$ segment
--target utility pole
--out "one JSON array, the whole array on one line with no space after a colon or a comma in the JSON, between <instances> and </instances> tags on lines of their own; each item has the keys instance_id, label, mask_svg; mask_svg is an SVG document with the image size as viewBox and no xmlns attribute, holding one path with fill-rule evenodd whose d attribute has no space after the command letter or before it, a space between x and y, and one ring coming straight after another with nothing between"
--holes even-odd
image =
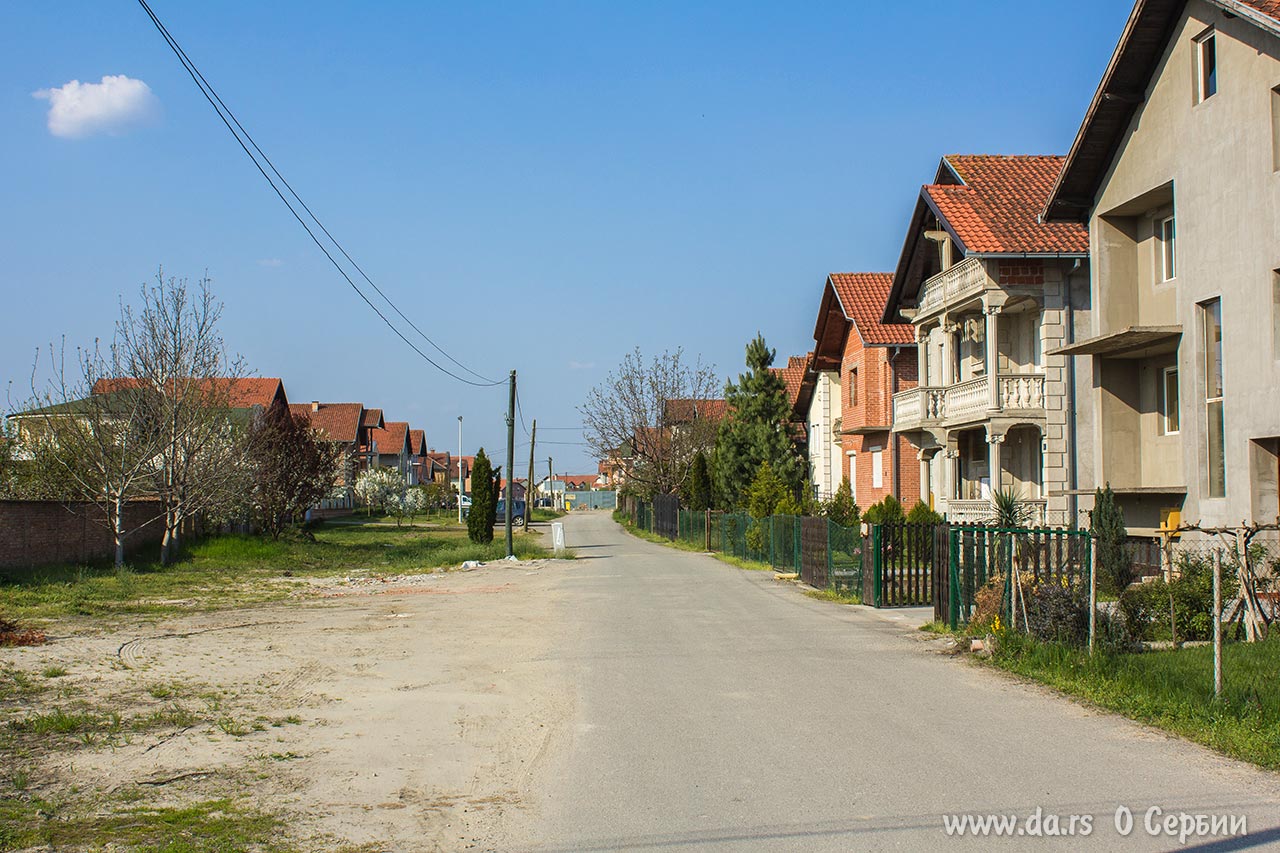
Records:
<instances>
[{"instance_id":1,"label":"utility pole","mask_svg":"<svg viewBox=\"0 0 1280 853\"><path fill-rule=\"evenodd\" d=\"M528 533L532 518L532 508L535 497L534 488L536 431L536 418L532 423L529 463L529 472L526 490L525 531Z\"/></svg>"},{"instance_id":2,"label":"utility pole","mask_svg":"<svg viewBox=\"0 0 1280 853\"><path fill-rule=\"evenodd\" d=\"M513 485L516 402L516 370L511 370L509 381L509 406L507 416L507 452L505 502L504 507L505 523L506 529L505 534L506 552L508 557L513 555L512 521L513 503Z\"/></svg>"},{"instance_id":3,"label":"utility pole","mask_svg":"<svg viewBox=\"0 0 1280 853\"><path fill-rule=\"evenodd\" d=\"M458 523L460 526L463 522L463 509L462 500L464 492L463 461L462 457L463 451L463 416L458 415L459 454L457 459L458 471Z\"/></svg>"},{"instance_id":4,"label":"utility pole","mask_svg":"<svg viewBox=\"0 0 1280 853\"><path fill-rule=\"evenodd\" d=\"M554 489L552 457L548 457L548 490L550 491L552 500L552 510L556 509L556 502Z\"/></svg>"}]
</instances>

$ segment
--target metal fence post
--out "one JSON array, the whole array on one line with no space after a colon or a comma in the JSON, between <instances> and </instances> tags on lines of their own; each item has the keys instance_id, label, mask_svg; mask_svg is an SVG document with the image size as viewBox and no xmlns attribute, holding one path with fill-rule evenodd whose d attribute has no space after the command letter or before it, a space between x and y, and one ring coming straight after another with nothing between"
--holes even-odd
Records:
<instances>
[{"instance_id":1,"label":"metal fence post","mask_svg":"<svg viewBox=\"0 0 1280 853\"><path fill-rule=\"evenodd\" d=\"M949 550L950 554L948 574L949 588L949 619L950 627L953 631L958 629L960 605L959 570L959 549L957 541L961 531L952 529L949 533L951 538Z\"/></svg>"},{"instance_id":2,"label":"metal fence post","mask_svg":"<svg viewBox=\"0 0 1280 853\"><path fill-rule=\"evenodd\" d=\"M1089 547L1086 551L1086 558L1088 562L1089 582L1089 611L1088 634L1088 651L1091 656L1095 648L1097 604L1097 574L1096 569L1097 561L1095 557L1097 546L1096 540L1090 532L1089 537Z\"/></svg>"},{"instance_id":3,"label":"metal fence post","mask_svg":"<svg viewBox=\"0 0 1280 853\"><path fill-rule=\"evenodd\" d=\"M882 560L881 549L881 525L875 523L872 527L873 580L873 606L881 607Z\"/></svg>"},{"instance_id":4,"label":"metal fence post","mask_svg":"<svg viewBox=\"0 0 1280 853\"><path fill-rule=\"evenodd\" d=\"M1222 609L1221 586L1221 549L1214 549L1213 556L1213 667L1214 692L1215 698L1220 698L1222 691L1222 630L1221 613Z\"/></svg>"}]
</instances>

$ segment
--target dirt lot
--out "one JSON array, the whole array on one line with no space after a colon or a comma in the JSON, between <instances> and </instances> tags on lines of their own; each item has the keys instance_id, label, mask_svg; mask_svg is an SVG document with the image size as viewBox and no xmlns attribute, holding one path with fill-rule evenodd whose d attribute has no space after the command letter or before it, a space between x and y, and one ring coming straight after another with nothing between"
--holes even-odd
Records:
<instances>
[{"instance_id":1,"label":"dirt lot","mask_svg":"<svg viewBox=\"0 0 1280 853\"><path fill-rule=\"evenodd\" d=\"M502 849L511 818L528 817L529 792L574 709L564 675L548 653L555 641L556 578L575 564L563 561L489 564L474 570L369 580L321 581L289 603L146 622L59 625L68 634L36 649L0 649L0 742L12 778L0 781L10 805L0 816L0 848L94 849L108 838L148 848L162 839L179 838L187 845L163 849L294 849L411 850Z\"/></svg>"}]
</instances>

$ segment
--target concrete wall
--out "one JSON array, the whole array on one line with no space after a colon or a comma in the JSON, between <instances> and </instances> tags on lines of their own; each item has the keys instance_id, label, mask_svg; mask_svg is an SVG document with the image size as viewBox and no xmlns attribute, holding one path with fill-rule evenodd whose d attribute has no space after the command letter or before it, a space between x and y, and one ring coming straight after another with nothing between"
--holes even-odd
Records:
<instances>
[{"instance_id":1,"label":"concrete wall","mask_svg":"<svg viewBox=\"0 0 1280 853\"><path fill-rule=\"evenodd\" d=\"M1164 485L1177 470L1187 490L1183 518L1211 523L1234 523L1275 502L1266 492L1276 477L1255 445L1280 435L1280 409L1274 394L1280 386L1280 342L1276 341L1275 273L1280 264L1280 178L1273 148L1273 89L1280 85L1280 40L1240 18L1230 18L1201 0L1191 0L1181 16L1153 82L1102 185L1091 222L1095 303L1102 309L1094 324L1096 334L1134 325L1180 324L1184 329L1176 359L1180 370L1182 435L1178 442L1161 442L1147 424L1146 403L1151 392L1142 382L1136 397L1140 485ZM1203 346L1196 305L1212 298L1222 298L1226 435L1226 498L1207 498ZM1211 25L1217 28L1218 93L1200 103L1195 103L1193 39ZM1149 214L1159 215L1166 196L1177 217L1176 278L1160 283ZM1124 437L1132 417L1119 411L1119 398L1098 387L1093 395L1103 409L1097 435L1108 444ZM1130 477L1119 447L1097 459L1095 474L1099 481ZM1134 499L1133 510L1149 517L1151 507Z\"/></svg>"}]
</instances>

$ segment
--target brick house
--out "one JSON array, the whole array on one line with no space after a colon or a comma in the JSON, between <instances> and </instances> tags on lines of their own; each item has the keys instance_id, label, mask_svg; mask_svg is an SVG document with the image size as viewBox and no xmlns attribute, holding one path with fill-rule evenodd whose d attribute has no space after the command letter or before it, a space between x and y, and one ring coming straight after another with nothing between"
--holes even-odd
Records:
<instances>
[{"instance_id":1,"label":"brick house","mask_svg":"<svg viewBox=\"0 0 1280 853\"><path fill-rule=\"evenodd\" d=\"M883 321L882 313L893 281L890 273L831 273L825 282L814 333L815 348L795 403L807 424L809 475L818 498L830 498L846 480L857 503L865 508L891 494L909 508L921 497L916 451L905 436L891 434L891 401L894 394L916 387L917 371L914 336L910 324Z\"/></svg>"},{"instance_id":2,"label":"brick house","mask_svg":"<svg viewBox=\"0 0 1280 853\"><path fill-rule=\"evenodd\" d=\"M368 448L370 443L368 422L376 424L376 428L382 425L381 410L366 410L362 403L325 403L313 401L309 403L288 405L291 412L307 418L311 425L324 439L341 447L343 457L337 482L337 492L334 498L325 500L321 505L321 509L347 509L353 507L351 488L360 472L369 466ZM366 418L369 411L377 412L376 418Z\"/></svg>"},{"instance_id":3,"label":"brick house","mask_svg":"<svg viewBox=\"0 0 1280 853\"><path fill-rule=\"evenodd\" d=\"M1073 492L1090 487L1081 459L1090 458L1090 446L1075 428L1077 416L1089 416L1091 376L1075 369L1069 358L1052 352L1089 328L1088 234L1080 223L1046 223L1039 217L1065 159L1054 156L949 155L941 160L934 182L921 188L882 318L886 321L910 320L916 334L919 386L893 396L893 433L908 437L919 453L921 492L952 521L983 521L990 517L993 491L1010 490L1032 506L1041 521L1060 524L1075 522L1078 508Z\"/></svg>"},{"instance_id":4,"label":"brick house","mask_svg":"<svg viewBox=\"0 0 1280 853\"><path fill-rule=\"evenodd\" d=\"M374 427L368 431L372 464L397 470L407 483L412 484L412 478L410 430L408 422L385 422L381 428Z\"/></svg>"}]
</instances>

